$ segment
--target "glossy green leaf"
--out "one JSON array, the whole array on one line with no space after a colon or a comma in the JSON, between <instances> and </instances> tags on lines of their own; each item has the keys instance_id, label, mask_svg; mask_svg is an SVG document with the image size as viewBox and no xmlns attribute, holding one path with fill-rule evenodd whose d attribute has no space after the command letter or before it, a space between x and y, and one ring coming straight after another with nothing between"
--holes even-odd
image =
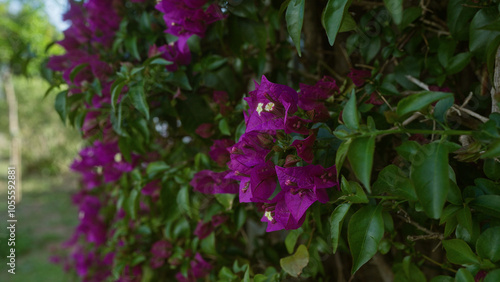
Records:
<instances>
[{"instance_id":1,"label":"glossy green leaf","mask_svg":"<svg viewBox=\"0 0 500 282\"><path fill-rule=\"evenodd\" d=\"M133 189L130 193L128 198L127 205L127 210L131 218L134 219L136 218L138 208L139 204L139 192L135 189Z\"/></svg>"},{"instance_id":2,"label":"glossy green leaf","mask_svg":"<svg viewBox=\"0 0 500 282\"><path fill-rule=\"evenodd\" d=\"M488 259L494 263L500 261L500 227L491 227L485 230L479 237L476 242L476 250L478 254L481 258Z\"/></svg>"},{"instance_id":3,"label":"glossy green leaf","mask_svg":"<svg viewBox=\"0 0 500 282\"><path fill-rule=\"evenodd\" d=\"M432 218L439 219L441 215L448 193L449 188L448 165L448 150L443 143L434 142L421 147L420 151L413 159L411 168L410 177L414 184L416 193L427 215Z\"/></svg>"},{"instance_id":4,"label":"glossy green leaf","mask_svg":"<svg viewBox=\"0 0 500 282\"><path fill-rule=\"evenodd\" d=\"M290 36L296 47L299 56L301 56L300 40L303 23L304 14L305 0L292 0L289 4L286 11L286 17L285 15L287 25L287 29Z\"/></svg>"},{"instance_id":5,"label":"glossy green leaf","mask_svg":"<svg viewBox=\"0 0 500 282\"><path fill-rule=\"evenodd\" d=\"M472 20L470 24L469 43L469 49L475 54L484 58L486 54L486 49L489 43L495 39L496 37L500 35L500 32L496 31L491 31L482 29L482 27L498 19L498 10L495 8L486 8L478 11Z\"/></svg>"},{"instance_id":6,"label":"glossy green leaf","mask_svg":"<svg viewBox=\"0 0 500 282\"><path fill-rule=\"evenodd\" d=\"M496 282L500 281L500 269L496 269L494 270L489 272L486 276L482 282Z\"/></svg>"},{"instance_id":7,"label":"glossy green leaf","mask_svg":"<svg viewBox=\"0 0 500 282\"><path fill-rule=\"evenodd\" d=\"M115 84L114 82L112 86L111 87L111 98L112 104L111 104L113 111L116 111L116 107L117 101L121 93L124 86L126 85L126 81L122 81Z\"/></svg>"},{"instance_id":8,"label":"glossy green leaf","mask_svg":"<svg viewBox=\"0 0 500 282\"><path fill-rule=\"evenodd\" d=\"M353 263L351 273L353 274L363 265L367 262L377 253L378 245L383 238L384 230L384 225L381 206L373 206L364 206L351 217L348 227L348 241L353 259Z\"/></svg>"},{"instance_id":9,"label":"glossy green leaf","mask_svg":"<svg viewBox=\"0 0 500 282\"><path fill-rule=\"evenodd\" d=\"M165 60L166 59L160 58L156 58L154 59L148 64L153 65L172 65L173 63L173 62Z\"/></svg>"},{"instance_id":10,"label":"glossy green leaf","mask_svg":"<svg viewBox=\"0 0 500 282\"><path fill-rule=\"evenodd\" d=\"M499 218L500 218L500 196L498 195L481 195L483 196L479 196L470 203L470 206L474 208L475 210L494 217Z\"/></svg>"},{"instance_id":11,"label":"glossy green leaf","mask_svg":"<svg viewBox=\"0 0 500 282\"><path fill-rule=\"evenodd\" d=\"M347 3L350 2L347 0L329 0L322 14L321 20L324 28L325 28L329 42L329 44L333 46L338 32L340 28L343 19L348 7Z\"/></svg>"},{"instance_id":12,"label":"glossy green leaf","mask_svg":"<svg viewBox=\"0 0 500 282\"><path fill-rule=\"evenodd\" d=\"M339 32L345 32L353 30L355 30L357 26L356 22L350 13L345 13L340 27Z\"/></svg>"},{"instance_id":13,"label":"glossy green leaf","mask_svg":"<svg viewBox=\"0 0 500 282\"><path fill-rule=\"evenodd\" d=\"M469 64L472 54L469 52L466 52L458 54L455 57L451 58L450 62L446 68L447 72L447 74L453 74L457 73L461 71L465 68L465 66Z\"/></svg>"},{"instance_id":14,"label":"glossy green leaf","mask_svg":"<svg viewBox=\"0 0 500 282\"><path fill-rule=\"evenodd\" d=\"M458 270L455 276L455 282L473 282L475 281L474 278L470 272L465 268L462 268Z\"/></svg>"},{"instance_id":15,"label":"glossy green leaf","mask_svg":"<svg viewBox=\"0 0 500 282\"><path fill-rule=\"evenodd\" d=\"M451 34L456 39L460 40L467 39L469 22L474 15L478 9L473 9L464 5L469 2L466 0L451 0L448 2L447 15L447 24Z\"/></svg>"},{"instance_id":16,"label":"glossy green leaf","mask_svg":"<svg viewBox=\"0 0 500 282\"><path fill-rule=\"evenodd\" d=\"M363 137L354 139L351 144L348 153L348 158L352 168L356 176L364 185L368 192L371 192L370 181L372 168L373 164L373 160L375 145L375 136L371 136L369 137Z\"/></svg>"},{"instance_id":17,"label":"glossy green leaf","mask_svg":"<svg viewBox=\"0 0 500 282\"><path fill-rule=\"evenodd\" d=\"M408 177L401 169L394 165L389 165L382 170L378 175L377 179L373 185L372 189L375 194L389 193L390 195L399 196L407 200L412 201L418 201L413 185L411 181Z\"/></svg>"},{"instance_id":18,"label":"glossy green leaf","mask_svg":"<svg viewBox=\"0 0 500 282\"><path fill-rule=\"evenodd\" d=\"M403 14L403 0L384 0L384 3L387 9L390 13L396 25L398 25L402 22Z\"/></svg>"},{"instance_id":19,"label":"glossy green leaf","mask_svg":"<svg viewBox=\"0 0 500 282\"><path fill-rule=\"evenodd\" d=\"M309 253L305 245L300 245L297 250L293 255L280 259L280 264L284 271L293 277L299 277L303 270L309 263Z\"/></svg>"},{"instance_id":20,"label":"glossy green leaf","mask_svg":"<svg viewBox=\"0 0 500 282\"><path fill-rule=\"evenodd\" d=\"M228 122L227 121L225 118L222 118L219 122L219 129L221 133L221 134L230 136L231 134Z\"/></svg>"},{"instance_id":21,"label":"glossy green leaf","mask_svg":"<svg viewBox=\"0 0 500 282\"><path fill-rule=\"evenodd\" d=\"M350 97L343 110L342 114L342 118L345 124L348 128L355 129L359 129L359 116L357 107L357 103L356 96L354 90L352 90Z\"/></svg>"},{"instance_id":22,"label":"glossy green leaf","mask_svg":"<svg viewBox=\"0 0 500 282\"><path fill-rule=\"evenodd\" d=\"M294 252L295 246L300 235L301 235L303 231L300 227L299 229L293 230L291 230L285 239L285 245L287 250L289 254L292 254Z\"/></svg>"},{"instance_id":23,"label":"glossy green leaf","mask_svg":"<svg viewBox=\"0 0 500 282\"><path fill-rule=\"evenodd\" d=\"M342 144L338 147L335 158L335 164L338 171L340 171L342 167L348 152L352 139L349 139L345 141L341 143ZM339 175L340 174L337 174L337 180Z\"/></svg>"},{"instance_id":24,"label":"glossy green leaf","mask_svg":"<svg viewBox=\"0 0 500 282\"><path fill-rule=\"evenodd\" d=\"M333 252L335 254L338 246L339 240L341 234L342 226L345 216L347 213L351 205L350 203L343 203L335 208L330 218L330 233L332 242Z\"/></svg>"},{"instance_id":25,"label":"glossy green leaf","mask_svg":"<svg viewBox=\"0 0 500 282\"><path fill-rule=\"evenodd\" d=\"M63 123L65 123L67 114L67 94L68 92L69 91L65 90L58 93L55 99L55 105L54 103L55 109L59 115Z\"/></svg>"},{"instance_id":26,"label":"glossy green leaf","mask_svg":"<svg viewBox=\"0 0 500 282\"><path fill-rule=\"evenodd\" d=\"M396 112L397 112L398 116L402 117L406 115L422 109L428 106L433 103L442 99L453 97L453 93L442 92L425 91L420 93L411 95L399 101Z\"/></svg>"},{"instance_id":27,"label":"glossy green leaf","mask_svg":"<svg viewBox=\"0 0 500 282\"><path fill-rule=\"evenodd\" d=\"M450 240L446 240L442 241L443 246L445 249L447 258L450 262L461 265L479 263L479 259L477 257L472 251L469 245L465 241L458 239L452 239Z\"/></svg>"},{"instance_id":28,"label":"glossy green leaf","mask_svg":"<svg viewBox=\"0 0 500 282\"><path fill-rule=\"evenodd\" d=\"M128 95L130 98L134 107L149 120L149 106L146 100L146 95L144 90L144 86L142 83L131 88Z\"/></svg>"},{"instance_id":29,"label":"glossy green leaf","mask_svg":"<svg viewBox=\"0 0 500 282\"><path fill-rule=\"evenodd\" d=\"M473 226L472 215L469 207L467 206L465 206L456 213L458 223L463 227L471 234L473 233Z\"/></svg>"}]
</instances>

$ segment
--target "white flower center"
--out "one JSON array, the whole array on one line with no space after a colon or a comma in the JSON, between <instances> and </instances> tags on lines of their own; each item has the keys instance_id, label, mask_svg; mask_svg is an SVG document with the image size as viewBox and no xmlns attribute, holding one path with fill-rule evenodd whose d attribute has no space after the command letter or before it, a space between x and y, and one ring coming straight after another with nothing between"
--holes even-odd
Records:
<instances>
[{"instance_id":1,"label":"white flower center","mask_svg":"<svg viewBox=\"0 0 500 282\"><path fill-rule=\"evenodd\" d=\"M122 160L122 155L120 153L116 153L118 154L115 154L114 158L115 162L121 162Z\"/></svg>"},{"instance_id":2,"label":"white flower center","mask_svg":"<svg viewBox=\"0 0 500 282\"><path fill-rule=\"evenodd\" d=\"M267 103L265 107L265 111L269 112L273 110L275 105L273 102L268 102L270 103Z\"/></svg>"},{"instance_id":3,"label":"white flower center","mask_svg":"<svg viewBox=\"0 0 500 282\"><path fill-rule=\"evenodd\" d=\"M266 211L265 214L264 214L267 219L272 222L273 221L273 217L272 216L271 211Z\"/></svg>"},{"instance_id":4,"label":"white flower center","mask_svg":"<svg viewBox=\"0 0 500 282\"><path fill-rule=\"evenodd\" d=\"M263 112L263 105L265 104L261 103L258 103L256 110L258 113L260 117L262 110Z\"/></svg>"}]
</instances>

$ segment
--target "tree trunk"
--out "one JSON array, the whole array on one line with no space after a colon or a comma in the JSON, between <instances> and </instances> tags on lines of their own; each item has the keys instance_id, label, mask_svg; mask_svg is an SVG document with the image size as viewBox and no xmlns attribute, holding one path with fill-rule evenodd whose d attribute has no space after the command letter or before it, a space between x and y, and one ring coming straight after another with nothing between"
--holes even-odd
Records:
<instances>
[{"instance_id":1,"label":"tree trunk","mask_svg":"<svg viewBox=\"0 0 500 282\"><path fill-rule=\"evenodd\" d=\"M9 125L9 129L11 137L11 144L10 165L16 168L16 202L20 202L22 197L21 175L21 138L19 129L18 108L17 101L9 69L3 71L2 79L8 105Z\"/></svg>"}]
</instances>

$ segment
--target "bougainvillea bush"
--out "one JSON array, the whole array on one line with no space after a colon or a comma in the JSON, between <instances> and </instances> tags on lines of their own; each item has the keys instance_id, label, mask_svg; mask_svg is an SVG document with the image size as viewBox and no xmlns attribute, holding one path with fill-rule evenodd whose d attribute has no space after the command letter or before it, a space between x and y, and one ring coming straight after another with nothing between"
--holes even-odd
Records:
<instances>
[{"instance_id":1,"label":"bougainvillea bush","mask_svg":"<svg viewBox=\"0 0 500 282\"><path fill-rule=\"evenodd\" d=\"M46 66L53 71L50 90L59 89L54 104L63 121L79 129L86 144L70 167L81 176L81 189L72 198L79 211L79 225L54 260L83 281L278 281L294 279L316 281L500 281L500 115L499 111L500 65L499 0L401 1L312 0L224 1L190 0L72 0L64 18L72 23L59 43L66 51L64 55L50 57Z\"/></svg>"}]
</instances>

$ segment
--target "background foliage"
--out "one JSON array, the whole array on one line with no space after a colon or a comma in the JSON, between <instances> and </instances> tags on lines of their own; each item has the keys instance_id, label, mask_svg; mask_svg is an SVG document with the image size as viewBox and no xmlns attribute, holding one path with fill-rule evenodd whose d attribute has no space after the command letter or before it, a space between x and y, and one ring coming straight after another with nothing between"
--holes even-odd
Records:
<instances>
[{"instance_id":1,"label":"background foliage","mask_svg":"<svg viewBox=\"0 0 500 282\"><path fill-rule=\"evenodd\" d=\"M158 281L175 277L179 280L280 281L290 276L317 281L344 280L423 281L498 281L500 252L497 248L500 199L500 115L498 111L498 48L500 40L498 0L404 1L400 0L370 1L207 1L100 1L72 2L66 17L73 22L60 43L67 53L50 59L47 66L59 72L47 76L53 88L60 87L55 106L62 120L77 128L88 143L71 167L82 174L82 189L74 198L82 215L63 265L74 270L83 280Z\"/></svg>"}]
</instances>

